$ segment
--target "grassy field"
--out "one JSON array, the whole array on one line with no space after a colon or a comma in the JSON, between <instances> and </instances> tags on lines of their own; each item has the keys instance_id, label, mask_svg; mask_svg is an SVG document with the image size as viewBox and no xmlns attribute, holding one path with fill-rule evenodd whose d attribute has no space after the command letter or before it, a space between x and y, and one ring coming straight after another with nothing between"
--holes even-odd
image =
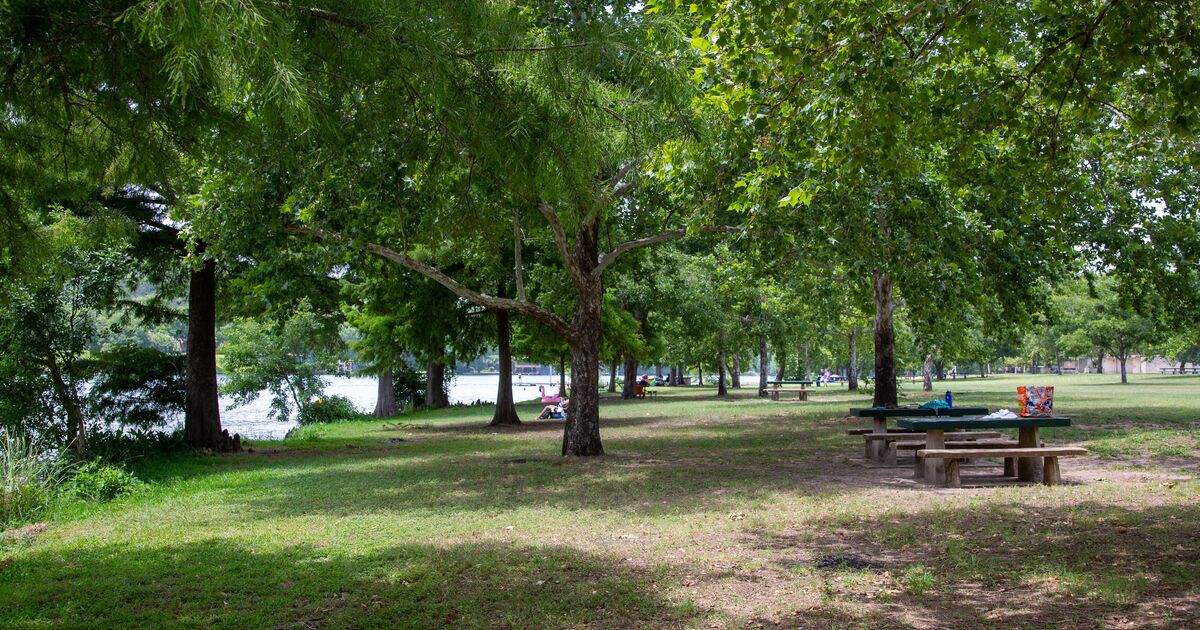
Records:
<instances>
[{"instance_id":1,"label":"grassy field","mask_svg":"<svg viewBox=\"0 0 1200 630\"><path fill-rule=\"evenodd\" d=\"M1074 417L1074 427L1042 432L1047 443L1086 445L1093 456L1062 461L1066 485L1055 487L987 483L980 470L967 468L962 490L914 483L909 465L889 467L862 460L862 442L845 436L845 409L868 401L841 388L822 388L809 403L760 401L747 389L719 401L711 388L661 388L657 401L604 401L601 424L608 456L583 460L558 458L561 423L535 420L512 430L485 427L490 408L462 408L308 429L283 443L258 443L246 454L140 462L136 469L149 489L109 504L68 505L47 526L0 533L0 627L281 627L477 628L656 627L959 627L1174 628L1200 625L1200 377L1136 376L1124 387L1113 374L936 382L935 393L954 390L956 404L1014 407L1019 383L1055 384L1057 412ZM914 403L928 398L907 382L903 393ZM521 415L531 420L541 405L525 405Z\"/></svg>"}]
</instances>

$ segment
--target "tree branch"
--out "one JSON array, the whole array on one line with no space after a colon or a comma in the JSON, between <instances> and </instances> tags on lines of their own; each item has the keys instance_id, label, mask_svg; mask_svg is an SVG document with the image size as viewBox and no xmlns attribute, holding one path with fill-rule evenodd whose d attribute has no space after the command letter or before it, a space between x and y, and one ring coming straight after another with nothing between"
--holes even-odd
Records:
<instances>
[{"instance_id":1,"label":"tree branch","mask_svg":"<svg viewBox=\"0 0 1200 630\"><path fill-rule=\"evenodd\" d=\"M538 204L538 208L550 225L556 246L573 283L579 292L584 293L588 284L587 280L574 257L567 242L567 238L556 210L550 205L544 202Z\"/></svg>"},{"instance_id":2,"label":"tree branch","mask_svg":"<svg viewBox=\"0 0 1200 630\"><path fill-rule=\"evenodd\" d=\"M568 324L554 313L540 306L526 301L495 297L465 287L438 269L402 253L378 244L367 242L360 247L373 254L391 261L434 280L458 296L471 302L488 308L514 311L530 317L546 325L566 339L571 339L573 335ZM352 240L340 234L327 232L318 228L291 224L285 224L285 232L306 235L321 241L331 241L352 244Z\"/></svg>"},{"instance_id":3,"label":"tree branch","mask_svg":"<svg viewBox=\"0 0 1200 630\"><path fill-rule=\"evenodd\" d=\"M523 279L522 247L519 210L514 204L513 211L514 249L514 258L515 262L514 267L517 299L522 302L526 301L526 297Z\"/></svg>"},{"instance_id":4,"label":"tree branch","mask_svg":"<svg viewBox=\"0 0 1200 630\"><path fill-rule=\"evenodd\" d=\"M598 278L607 267L614 263L617 258L630 250L685 236L688 232L684 229L677 229L662 232L646 237L625 242L619 245L607 254L602 255L597 266L592 272L593 277ZM700 232L735 232L736 228L729 226L705 226L700 228Z\"/></svg>"}]
</instances>

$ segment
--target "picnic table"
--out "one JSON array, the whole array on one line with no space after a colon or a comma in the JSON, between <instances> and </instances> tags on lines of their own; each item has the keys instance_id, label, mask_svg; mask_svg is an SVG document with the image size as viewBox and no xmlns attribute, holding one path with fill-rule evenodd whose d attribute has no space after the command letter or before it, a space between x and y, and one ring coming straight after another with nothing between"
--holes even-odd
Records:
<instances>
[{"instance_id":1,"label":"picnic table","mask_svg":"<svg viewBox=\"0 0 1200 630\"><path fill-rule=\"evenodd\" d=\"M979 416L990 412L986 407L956 407L933 409L914 407L882 408L874 407L870 408L852 408L848 411L850 416L861 418L873 418L872 433L888 433L887 418L921 417L925 418L938 417ZM887 447L883 442L867 440L866 448L867 458L882 461Z\"/></svg>"},{"instance_id":2,"label":"picnic table","mask_svg":"<svg viewBox=\"0 0 1200 630\"><path fill-rule=\"evenodd\" d=\"M767 382L768 388L762 391L773 400L779 401L781 393L796 393L799 400L807 400L807 391L805 387L814 383L810 380L772 380ZM799 389L785 388L781 389L781 385L800 385Z\"/></svg>"},{"instance_id":3,"label":"picnic table","mask_svg":"<svg viewBox=\"0 0 1200 630\"><path fill-rule=\"evenodd\" d=\"M1018 449L1036 450L1039 446L1039 429L1043 427L1069 427L1072 421L1067 417L1027 417L1005 418L953 417L906 417L896 420L899 426L908 429L925 432L927 449L943 449L945 431L981 430L1018 428ZM1017 459L1017 479L1024 481L1037 481L1040 457L1015 455ZM927 458L924 464L924 478L932 483L946 481L945 460ZM1005 456L1000 451L996 456Z\"/></svg>"},{"instance_id":4,"label":"picnic table","mask_svg":"<svg viewBox=\"0 0 1200 630\"><path fill-rule=\"evenodd\" d=\"M1200 366L1195 366L1191 367L1167 367L1159 368L1161 374L1200 374Z\"/></svg>"}]
</instances>

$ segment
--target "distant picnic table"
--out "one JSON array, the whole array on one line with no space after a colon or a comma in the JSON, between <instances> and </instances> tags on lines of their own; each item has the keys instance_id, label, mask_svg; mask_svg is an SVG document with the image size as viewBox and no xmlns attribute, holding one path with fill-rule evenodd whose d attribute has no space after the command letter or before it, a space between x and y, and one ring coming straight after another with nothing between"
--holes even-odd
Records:
<instances>
[{"instance_id":1,"label":"distant picnic table","mask_svg":"<svg viewBox=\"0 0 1200 630\"><path fill-rule=\"evenodd\" d=\"M813 385L815 381L807 380L771 380L766 382L769 387L763 391L773 400L778 401L782 393L797 393L798 400L807 401L807 390L804 388L809 385ZM785 385L799 385L799 389L791 388L780 388Z\"/></svg>"},{"instance_id":2,"label":"distant picnic table","mask_svg":"<svg viewBox=\"0 0 1200 630\"><path fill-rule=\"evenodd\" d=\"M1159 368L1160 374L1200 374L1200 366L1194 366L1190 367L1167 367Z\"/></svg>"},{"instance_id":3,"label":"distant picnic table","mask_svg":"<svg viewBox=\"0 0 1200 630\"><path fill-rule=\"evenodd\" d=\"M1087 454L1085 449L1073 447L1043 448L1039 442L1039 428L1071 426L1071 419L1067 417L1027 417L1005 418L952 417L918 418L898 418L897 423L901 428L925 432L926 448L917 452L917 457L924 460L924 479L932 483L942 482L955 487L959 486L958 465L960 459L991 457L1002 457L1016 460L1016 478L1023 481L1038 481L1040 467L1043 481L1049 485L1059 483L1058 457ZM945 431L985 430L1015 427L1019 432L1018 447L1014 449L990 450L944 449ZM1044 456L1045 466L1039 466Z\"/></svg>"}]
</instances>

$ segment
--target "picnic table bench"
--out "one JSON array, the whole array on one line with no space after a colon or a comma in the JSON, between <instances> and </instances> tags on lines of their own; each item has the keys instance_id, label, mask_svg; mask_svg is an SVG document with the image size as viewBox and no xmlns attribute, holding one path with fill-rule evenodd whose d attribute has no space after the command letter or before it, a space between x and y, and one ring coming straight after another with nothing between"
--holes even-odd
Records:
<instances>
[{"instance_id":1,"label":"picnic table bench","mask_svg":"<svg viewBox=\"0 0 1200 630\"><path fill-rule=\"evenodd\" d=\"M922 461L925 481L933 483L959 484L958 460L963 459L990 457L1016 458L1016 477L1022 481L1038 481L1039 472L1046 483L1053 484L1060 481L1057 458L1087 454L1087 450L1076 447L1041 447L1039 439L1039 429L1043 427L1059 427L1070 426L1070 417L977 418L962 417L914 418L898 418L897 424L905 428L925 431L927 448L916 451L916 456ZM1018 448L987 449L983 448L945 448L945 432L972 429L998 429L1018 428ZM1043 458L1051 459L1049 463L1043 463Z\"/></svg>"},{"instance_id":2,"label":"picnic table bench","mask_svg":"<svg viewBox=\"0 0 1200 630\"><path fill-rule=\"evenodd\" d=\"M989 413L989 409L982 407L964 407L936 408L932 409L916 407L882 408L874 407L870 408L853 408L849 409L849 415L853 417L873 419L873 425L871 429L862 433L885 433L889 431L887 424L888 418L920 417L942 417L977 416ZM882 461L884 457L883 442L867 440L865 444L867 458L876 461Z\"/></svg>"}]
</instances>

